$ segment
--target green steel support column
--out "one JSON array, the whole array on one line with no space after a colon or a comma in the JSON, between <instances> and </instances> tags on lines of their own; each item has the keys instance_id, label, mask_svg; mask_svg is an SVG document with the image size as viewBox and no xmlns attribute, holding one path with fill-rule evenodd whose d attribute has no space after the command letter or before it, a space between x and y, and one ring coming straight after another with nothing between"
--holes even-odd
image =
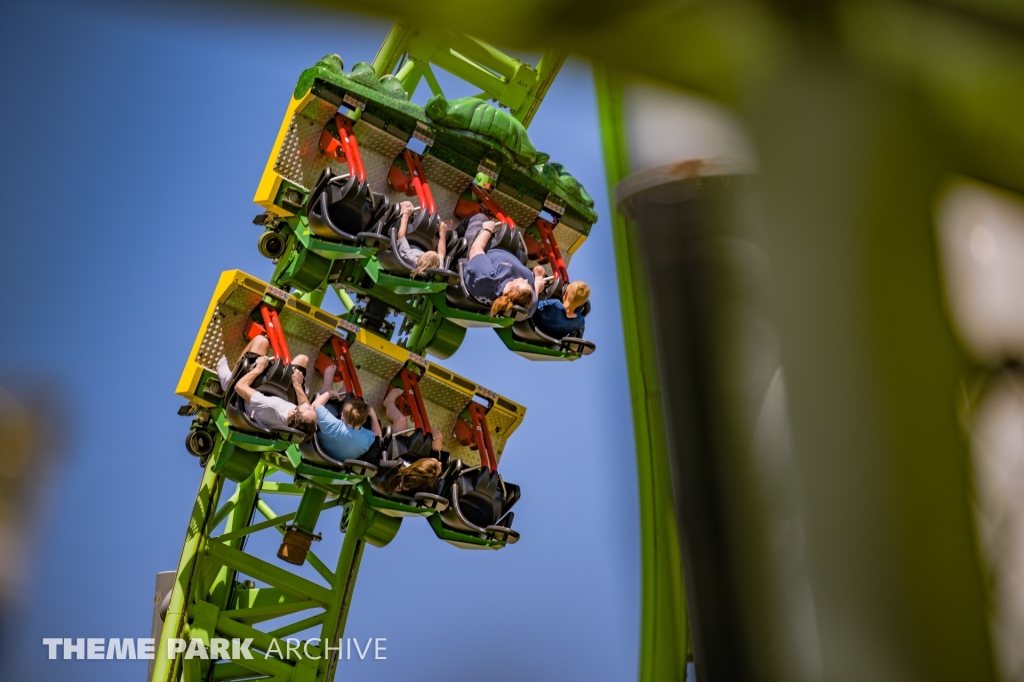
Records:
<instances>
[{"instance_id":1,"label":"green steel support column","mask_svg":"<svg viewBox=\"0 0 1024 682\"><path fill-rule=\"evenodd\" d=\"M315 529L322 507L326 498L326 491L318 487L308 486L303 492L295 517L294 525L305 532L312 534Z\"/></svg>"},{"instance_id":2,"label":"green steel support column","mask_svg":"<svg viewBox=\"0 0 1024 682\"><path fill-rule=\"evenodd\" d=\"M344 634L347 617L365 543L361 536L364 529L364 518L368 510L362 495L354 495L348 519L348 523L335 574L335 582L332 587L330 604L324 615L320 636L320 648L324 653L319 665L319 673L323 680L333 680L337 664L338 651L329 651L328 645L339 646L338 641Z\"/></svg>"},{"instance_id":3,"label":"green steel support column","mask_svg":"<svg viewBox=\"0 0 1024 682\"><path fill-rule=\"evenodd\" d=\"M395 22L373 62L373 69L378 78L393 72L404 53L408 59L395 74L406 91L412 94L422 79L426 79L433 94L441 94L441 89L431 68L431 63L481 90L478 98L491 99L510 109L511 113L527 127L530 123L551 84L568 55L568 51L551 49L547 50L535 69L482 40L453 31L409 26L401 22Z\"/></svg>"},{"instance_id":4,"label":"green steel support column","mask_svg":"<svg viewBox=\"0 0 1024 682\"><path fill-rule=\"evenodd\" d=\"M445 34L444 42L447 47L507 79L513 78L521 64L517 59L510 57L491 45L474 37L449 31Z\"/></svg>"},{"instance_id":5,"label":"green steel support column","mask_svg":"<svg viewBox=\"0 0 1024 682\"><path fill-rule=\"evenodd\" d=\"M322 289L311 291L299 296L299 299L315 307L322 307L322 302L326 292Z\"/></svg>"},{"instance_id":6,"label":"green steel support column","mask_svg":"<svg viewBox=\"0 0 1024 682\"><path fill-rule=\"evenodd\" d=\"M204 541L212 530L209 526L213 518L223 484L223 479L212 471L212 458L203 476L189 523L173 589L160 640L157 644L152 681L157 682L176 682L179 671L178 662L181 658L167 659L167 639L185 637L187 603L186 596L192 592L192 581L199 578L200 571L199 559Z\"/></svg>"},{"instance_id":7,"label":"green steel support column","mask_svg":"<svg viewBox=\"0 0 1024 682\"><path fill-rule=\"evenodd\" d=\"M532 94L528 105L517 110L514 115L524 126L528 128L532 120L552 83L569 55L567 51L548 49L544 53L536 68L538 80L536 91Z\"/></svg>"},{"instance_id":8,"label":"green steel support column","mask_svg":"<svg viewBox=\"0 0 1024 682\"><path fill-rule=\"evenodd\" d=\"M392 73L401 55L405 52L410 31L408 27L401 22L396 22L391 28L382 45L372 63L373 68L377 78Z\"/></svg>"},{"instance_id":9,"label":"green steel support column","mask_svg":"<svg viewBox=\"0 0 1024 682\"><path fill-rule=\"evenodd\" d=\"M433 318L433 306L429 299L424 299L423 315L415 324L410 332L409 338L407 344L407 349L416 354L423 355L424 351L421 341L424 337L424 333L435 321ZM428 345L431 339L431 334L427 334L426 340ZM436 324L433 330L436 331Z\"/></svg>"},{"instance_id":10,"label":"green steel support column","mask_svg":"<svg viewBox=\"0 0 1024 682\"><path fill-rule=\"evenodd\" d=\"M334 286L336 287L332 287L345 308L346 312L352 311L354 304L350 297L348 293L339 287Z\"/></svg>"},{"instance_id":11,"label":"green steel support column","mask_svg":"<svg viewBox=\"0 0 1024 682\"><path fill-rule=\"evenodd\" d=\"M639 682L684 681L689 638L681 563L662 410L661 394L647 286L636 229L612 204L610 213L615 252L636 444L640 510L642 579L642 614ZM620 73L604 65L595 63L594 69L609 197L614 205L614 186L629 173L627 138L623 116L623 87Z\"/></svg>"},{"instance_id":12,"label":"green steel support column","mask_svg":"<svg viewBox=\"0 0 1024 682\"><path fill-rule=\"evenodd\" d=\"M423 74L423 67L415 59L409 59L403 66L396 75L406 92L411 93L415 91Z\"/></svg>"},{"instance_id":13,"label":"green steel support column","mask_svg":"<svg viewBox=\"0 0 1024 682\"><path fill-rule=\"evenodd\" d=\"M225 522L224 533L236 532L250 525L256 503L259 485L264 475L266 467L261 463L249 478L239 484L235 496L235 503ZM235 577L234 571L225 566L220 568L210 585L208 601L222 610L228 608L228 602ZM228 545L241 550L245 541L245 536L226 541ZM208 530L211 534L217 526L211 525Z\"/></svg>"}]
</instances>

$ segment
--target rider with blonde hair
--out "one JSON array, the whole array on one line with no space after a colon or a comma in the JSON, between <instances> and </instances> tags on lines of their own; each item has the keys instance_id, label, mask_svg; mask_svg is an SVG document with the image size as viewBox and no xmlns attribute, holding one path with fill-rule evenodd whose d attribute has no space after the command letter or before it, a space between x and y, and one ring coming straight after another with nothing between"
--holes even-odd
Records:
<instances>
[{"instance_id":1,"label":"rider with blonde hair","mask_svg":"<svg viewBox=\"0 0 1024 682\"><path fill-rule=\"evenodd\" d=\"M537 308L540 293L544 287L545 272L543 267L537 266L531 271L519 261L515 255L505 250L496 248L486 250L487 243L493 235L496 225L492 220L483 220L481 214L471 217L465 238L471 243L469 258L464 267L465 287L474 297L491 303L490 315L494 317L510 310L514 304L528 309L531 316Z\"/></svg>"},{"instance_id":2,"label":"rider with blonde hair","mask_svg":"<svg viewBox=\"0 0 1024 682\"><path fill-rule=\"evenodd\" d=\"M557 339L561 339L584 329L585 319L582 313L583 306L589 298L590 287L581 281L573 281L567 285L561 299L550 299L539 302L537 311L533 317L535 326L546 335Z\"/></svg>"},{"instance_id":3,"label":"rider with blonde hair","mask_svg":"<svg viewBox=\"0 0 1024 682\"><path fill-rule=\"evenodd\" d=\"M398 232L396 236L396 245L400 255L407 263L415 263L415 267L409 276L414 278L424 273L427 269L440 267L446 256L446 242L448 226L444 221L440 222L436 250L424 251L410 244L407 238L407 230L410 217L414 209L413 203L404 201L399 204L400 216L400 222Z\"/></svg>"}]
</instances>

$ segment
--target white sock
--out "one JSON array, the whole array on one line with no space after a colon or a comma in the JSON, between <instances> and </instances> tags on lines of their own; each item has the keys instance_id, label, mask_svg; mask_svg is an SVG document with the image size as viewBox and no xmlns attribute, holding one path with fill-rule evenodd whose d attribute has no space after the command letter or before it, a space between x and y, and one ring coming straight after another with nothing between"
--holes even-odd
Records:
<instances>
[{"instance_id":1,"label":"white sock","mask_svg":"<svg viewBox=\"0 0 1024 682\"><path fill-rule=\"evenodd\" d=\"M231 377L233 373L225 356L221 356L216 365L216 369L219 377L222 390L227 391Z\"/></svg>"}]
</instances>

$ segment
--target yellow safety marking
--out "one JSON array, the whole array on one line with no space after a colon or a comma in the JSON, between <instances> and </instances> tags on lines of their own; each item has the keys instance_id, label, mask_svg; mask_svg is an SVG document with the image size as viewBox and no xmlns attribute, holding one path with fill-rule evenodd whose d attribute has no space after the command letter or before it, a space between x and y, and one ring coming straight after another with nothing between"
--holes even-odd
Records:
<instances>
[{"instance_id":1,"label":"yellow safety marking","mask_svg":"<svg viewBox=\"0 0 1024 682\"><path fill-rule=\"evenodd\" d=\"M287 109L269 158L255 194L253 201L262 208L282 217L291 217L293 213L273 203L278 193L282 179L280 175L274 171L274 167L294 116L298 112L304 109L307 104L315 97L311 91L307 91L303 97L298 99L292 99Z\"/></svg>"},{"instance_id":2,"label":"yellow safety marking","mask_svg":"<svg viewBox=\"0 0 1024 682\"><path fill-rule=\"evenodd\" d=\"M401 363L407 362L409 358L409 353L407 350L395 345L380 337L372 334L364 329L360 329L356 336L355 341L372 349L382 353Z\"/></svg>"},{"instance_id":3,"label":"yellow safety marking","mask_svg":"<svg viewBox=\"0 0 1024 682\"><path fill-rule=\"evenodd\" d=\"M334 331L337 326L340 319L325 312L316 307L290 296L286 304L289 312L303 316L319 326L329 330Z\"/></svg>"},{"instance_id":4,"label":"yellow safety marking","mask_svg":"<svg viewBox=\"0 0 1024 682\"><path fill-rule=\"evenodd\" d=\"M569 255L573 255L582 245L586 240L586 236L580 234L579 238L566 250Z\"/></svg>"},{"instance_id":5,"label":"yellow safety marking","mask_svg":"<svg viewBox=\"0 0 1024 682\"><path fill-rule=\"evenodd\" d=\"M455 390L456 392L471 396L475 394L477 389L477 385L433 363L429 363L426 369L426 373L431 378L446 386Z\"/></svg>"}]
</instances>

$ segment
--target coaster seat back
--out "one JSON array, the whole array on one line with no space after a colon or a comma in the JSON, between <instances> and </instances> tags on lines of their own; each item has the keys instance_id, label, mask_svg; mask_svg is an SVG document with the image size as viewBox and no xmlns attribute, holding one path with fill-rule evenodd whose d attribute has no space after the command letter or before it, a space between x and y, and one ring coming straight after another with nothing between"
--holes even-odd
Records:
<instances>
[{"instance_id":1,"label":"coaster seat back","mask_svg":"<svg viewBox=\"0 0 1024 682\"><path fill-rule=\"evenodd\" d=\"M457 265L458 279L445 289L447 303L451 306L460 310L486 315L490 314L491 303L477 298L472 295L466 286L465 279L465 268L466 260L460 260ZM503 313L498 317L513 317L525 319L528 313L527 309L514 305L511 310Z\"/></svg>"},{"instance_id":2,"label":"coaster seat back","mask_svg":"<svg viewBox=\"0 0 1024 682\"><path fill-rule=\"evenodd\" d=\"M389 458L394 460L404 458L411 462L426 457L433 457L433 434L424 433L422 429L416 429L411 433L393 436L388 450Z\"/></svg>"},{"instance_id":3,"label":"coaster seat back","mask_svg":"<svg viewBox=\"0 0 1024 682\"><path fill-rule=\"evenodd\" d=\"M224 402L226 419L231 426L238 430L259 435L269 439L280 439L294 441L300 441L305 440L306 434L283 423L275 425L271 428L262 424L252 417L246 407L244 399L234 390L238 380L252 369L256 356L248 353L239 363L232 375ZM267 370L257 379L265 377Z\"/></svg>"},{"instance_id":4,"label":"coaster seat back","mask_svg":"<svg viewBox=\"0 0 1024 682\"><path fill-rule=\"evenodd\" d=\"M389 235L390 243L390 248L380 249L377 254L378 261L384 270L392 274L408 277L416 265L402 257L397 244L397 226L391 226Z\"/></svg>"},{"instance_id":5,"label":"coaster seat back","mask_svg":"<svg viewBox=\"0 0 1024 682\"><path fill-rule=\"evenodd\" d=\"M442 522L449 527L466 532L475 533L487 533L488 526L503 525L510 527L512 515L511 509L520 497L520 490L518 485L504 483L498 473L485 468L473 468L461 472L449 485L445 493L450 503L448 509L442 513Z\"/></svg>"},{"instance_id":6,"label":"coaster seat back","mask_svg":"<svg viewBox=\"0 0 1024 682\"><path fill-rule=\"evenodd\" d=\"M376 475L383 447L380 438L376 438L374 443L367 452L357 458L340 461L331 456L322 446L319 428L311 438L299 445L299 451L303 460L311 464L325 468L339 470L358 471L369 477ZM347 394L343 400L329 400L323 407L336 418L341 418L344 403L352 394ZM390 438L390 427L384 431L384 438Z\"/></svg>"},{"instance_id":7,"label":"coaster seat back","mask_svg":"<svg viewBox=\"0 0 1024 682\"><path fill-rule=\"evenodd\" d=\"M373 196L366 181L361 181L353 175L335 176L327 167L322 173L306 204L307 218L311 230L319 237L334 241L355 241L358 234L369 230L373 223L374 213Z\"/></svg>"},{"instance_id":8,"label":"coaster seat back","mask_svg":"<svg viewBox=\"0 0 1024 682\"><path fill-rule=\"evenodd\" d=\"M279 359L274 359L268 366L263 373L252 382L251 386L265 395L277 397L296 404L296 394L292 378L295 368Z\"/></svg>"},{"instance_id":9,"label":"coaster seat back","mask_svg":"<svg viewBox=\"0 0 1024 682\"><path fill-rule=\"evenodd\" d=\"M494 235L490 241L487 250L500 249L512 254L522 265L526 265L528 258L526 244L521 231L504 224L500 224L496 230Z\"/></svg>"},{"instance_id":10,"label":"coaster seat back","mask_svg":"<svg viewBox=\"0 0 1024 682\"><path fill-rule=\"evenodd\" d=\"M410 244L424 251L435 250L435 244L438 238L440 220L438 216L421 209L410 217L406 232L406 238Z\"/></svg>"},{"instance_id":11,"label":"coaster seat back","mask_svg":"<svg viewBox=\"0 0 1024 682\"><path fill-rule=\"evenodd\" d=\"M519 340L556 349L567 350L585 355L593 353L596 348L595 343L585 340L582 336L582 331L576 332L560 339L550 336L540 329L533 317L515 321L512 327L513 336ZM590 309L590 304L588 300L584 305L580 314L585 318Z\"/></svg>"}]
</instances>

